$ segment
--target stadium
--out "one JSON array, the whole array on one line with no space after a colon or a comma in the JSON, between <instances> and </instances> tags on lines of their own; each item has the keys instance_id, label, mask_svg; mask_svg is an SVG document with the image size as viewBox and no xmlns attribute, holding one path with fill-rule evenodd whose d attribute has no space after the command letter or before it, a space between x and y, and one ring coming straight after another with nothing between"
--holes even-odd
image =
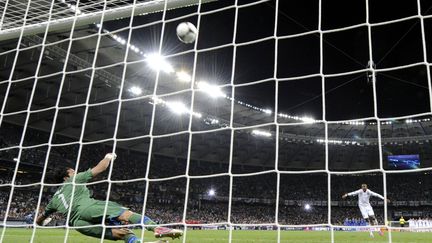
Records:
<instances>
[{"instance_id":1,"label":"stadium","mask_svg":"<svg viewBox=\"0 0 432 243\"><path fill-rule=\"evenodd\" d=\"M104 213L88 228L100 228L104 233L126 228L145 242L432 242L432 94L431 75L432 45L432 2L426 0L386 1L354 0L347 2L324 0L290 1L268 0L5 0L0 6L0 242L113 242L108 239L85 236L72 222L75 188L87 187L93 199L104 202ZM38 221L66 183L52 181L56 168L71 168L78 172L92 171L102 160L109 163L107 168L82 184L71 179L72 197L64 201L67 215L57 212L49 215L51 221L42 225ZM139 214L150 218L158 225L183 232L180 238L159 240L146 222L113 224L107 211L109 202L115 202ZM360 189L363 184L383 198L371 196L370 203L377 221L374 225L361 215L360 198L351 193ZM182 22L191 22L198 30L194 43L184 43L175 29Z\"/></svg>"}]
</instances>

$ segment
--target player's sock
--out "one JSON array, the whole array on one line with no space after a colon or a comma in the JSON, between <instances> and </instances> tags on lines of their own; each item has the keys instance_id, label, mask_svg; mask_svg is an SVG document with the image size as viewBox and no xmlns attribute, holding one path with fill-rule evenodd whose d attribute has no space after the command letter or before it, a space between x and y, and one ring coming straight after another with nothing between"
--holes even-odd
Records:
<instances>
[{"instance_id":1,"label":"player's sock","mask_svg":"<svg viewBox=\"0 0 432 243\"><path fill-rule=\"evenodd\" d=\"M140 214L135 213L131 215L129 219L129 222L133 224L142 224L140 223L147 225L156 225L158 224L149 218L150 217L140 215ZM146 226L147 229L151 231L153 231L155 227L150 226Z\"/></svg>"},{"instance_id":2,"label":"player's sock","mask_svg":"<svg viewBox=\"0 0 432 243\"><path fill-rule=\"evenodd\" d=\"M127 243L141 243L142 241L133 234L127 234L124 239L124 242Z\"/></svg>"}]
</instances>

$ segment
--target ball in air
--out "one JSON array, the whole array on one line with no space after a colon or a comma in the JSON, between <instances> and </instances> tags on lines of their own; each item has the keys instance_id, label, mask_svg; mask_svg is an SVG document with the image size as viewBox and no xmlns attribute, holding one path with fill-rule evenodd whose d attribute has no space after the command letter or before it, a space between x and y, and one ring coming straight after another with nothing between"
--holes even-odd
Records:
<instances>
[{"instance_id":1,"label":"ball in air","mask_svg":"<svg viewBox=\"0 0 432 243\"><path fill-rule=\"evenodd\" d=\"M183 22L179 24L176 29L177 36L181 42L189 44L192 43L196 40L197 35L197 31L198 32L196 28L192 23L188 22Z\"/></svg>"}]
</instances>

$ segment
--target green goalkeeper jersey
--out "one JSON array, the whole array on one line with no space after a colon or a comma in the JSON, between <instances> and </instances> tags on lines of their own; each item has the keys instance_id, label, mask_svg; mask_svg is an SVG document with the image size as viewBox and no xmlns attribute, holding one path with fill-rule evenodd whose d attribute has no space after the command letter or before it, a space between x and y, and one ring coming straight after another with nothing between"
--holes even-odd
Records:
<instances>
[{"instance_id":1,"label":"green goalkeeper jersey","mask_svg":"<svg viewBox=\"0 0 432 243\"><path fill-rule=\"evenodd\" d=\"M73 181L73 177L66 180L66 184L57 190L53 197L46 207L44 215L47 216L55 212L58 212L62 214L66 217L68 213L69 208L72 207L71 209L70 222L72 222L79 217L80 211L95 203L96 200L91 198L90 192L85 185L76 185L72 202L72 195L73 185L71 182ZM74 176L75 178L75 183L85 183L92 179L93 175L92 174L91 169L84 172L78 173Z\"/></svg>"}]
</instances>

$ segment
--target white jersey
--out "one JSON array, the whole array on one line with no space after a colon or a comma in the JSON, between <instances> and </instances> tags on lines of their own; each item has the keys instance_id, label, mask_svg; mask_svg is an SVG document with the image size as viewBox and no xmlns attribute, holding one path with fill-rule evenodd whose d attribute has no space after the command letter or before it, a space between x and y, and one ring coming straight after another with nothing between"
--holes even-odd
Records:
<instances>
[{"instance_id":1,"label":"white jersey","mask_svg":"<svg viewBox=\"0 0 432 243\"><path fill-rule=\"evenodd\" d=\"M347 194L349 195L347 196L358 196L358 203L359 207L370 207L370 197L373 196L380 198L384 200L384 198L383 196L368 189L365 191L364 191L361 189L358 190Z\"/></svg>"}]
</instances>

